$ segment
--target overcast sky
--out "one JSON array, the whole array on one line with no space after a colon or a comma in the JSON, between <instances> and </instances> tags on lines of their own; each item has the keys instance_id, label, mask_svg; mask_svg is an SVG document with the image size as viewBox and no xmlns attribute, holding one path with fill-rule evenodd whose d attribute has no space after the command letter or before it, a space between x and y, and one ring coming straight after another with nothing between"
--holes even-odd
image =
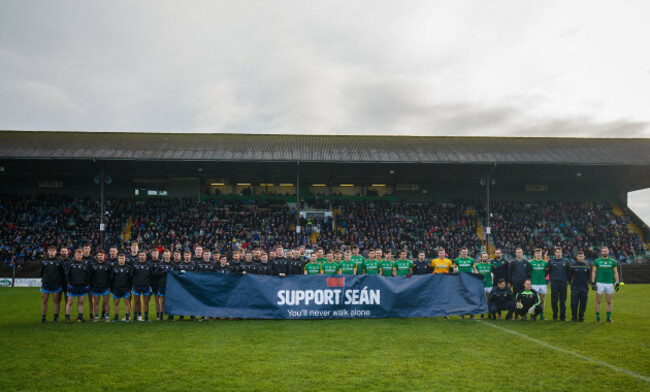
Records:
<instances>
[{"instance_id":1,"label":"overcast sky","mask_svg":"<svg viewBox=\"0 0 650 392\"><path fill-rule=\"evenodd\" d=\"M0 5L0 129L41 130L382 134L625 137L650 137L650 1L482 1L252 1L49 1L1 0ZM645 191L635 208L650 222L650 193Z\"/></svg>"}]
</instances>

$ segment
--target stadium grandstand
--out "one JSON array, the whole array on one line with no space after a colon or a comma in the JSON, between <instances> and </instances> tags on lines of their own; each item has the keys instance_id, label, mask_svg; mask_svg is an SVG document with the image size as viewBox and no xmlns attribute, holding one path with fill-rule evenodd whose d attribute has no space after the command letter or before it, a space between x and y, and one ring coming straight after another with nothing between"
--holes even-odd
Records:
<instances>
[{"instance_id":1,"label":"stadium grandstand","mask_svg":"<svg viewBox=\"0 0 650 392\"><path fill-rule=\"evenodd\" d=\"M492 255L497 247L509 255L520 245L528 256L536 246L548 250L559 244L572 257L581 249L593 260L599 245L608 244L620 262L631 264L624 275L625 280L650 281L648 266L650 229L627 205L627 192L650 187L650 139L594 139L560 138L359 136L257 135L245 134L182 134L0 131L0 259L4 277L11 268L17 276L33 276L35 269L29 266L41 258L47 245L78 247L88 241L96 248L114 245L124 249L134 240L148 248L191 249L196 243L225 254L239 248L274 246L333 249L352 244L389 250L408 249L411 254L424 249L430 258L441 244L454 256L463 247L468 247L472 256L485 249Z\"/></svg>"}]
</instances>

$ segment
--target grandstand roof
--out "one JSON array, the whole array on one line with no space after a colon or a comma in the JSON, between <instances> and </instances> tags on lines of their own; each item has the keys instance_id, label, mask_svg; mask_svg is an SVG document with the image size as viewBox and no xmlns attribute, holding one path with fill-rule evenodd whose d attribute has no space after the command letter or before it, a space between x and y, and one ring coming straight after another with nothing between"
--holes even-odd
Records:
<instances>
[{"instance_id":1,"label":"grandstand roof","mask_svg":"<svg viewBox=\"0 0 650 392\"><path fill-rule=\"evenodd\" d=\"M486 163L517 164L642 165L650 165L650 139L472 137L362 136L235 134L141 133L85 132L0 131L0 158L17 159L89 159L126 160L211 161L290 161L313 162L424 163L478 164Z\"/></svg>"}]
</instances>

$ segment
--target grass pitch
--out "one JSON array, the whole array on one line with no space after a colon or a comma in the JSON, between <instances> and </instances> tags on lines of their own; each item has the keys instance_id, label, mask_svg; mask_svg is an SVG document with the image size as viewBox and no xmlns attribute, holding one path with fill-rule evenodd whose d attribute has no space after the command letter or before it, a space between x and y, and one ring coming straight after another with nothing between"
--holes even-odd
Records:
<instances>
[{"instance_id":1,"label":"grass pitch","mask_svg":"<svg viewBox=\"0 0 650 392\"><path fill-rule=\"evenodd\" d=\"M332 390L353 391L469 390L473 391L520 390L558 391L565 390L650 390L650 285L625 285L614 297L614 324L594 323L595 293L590 294L585 323L557 322L488 321L429 319L374 319L265 321L249 320L231 321L123 323L52 324L50 314L46 325L40 325L40 292L34 288L0 288L0 390L207 390L256 391L291 390L324 391ZM545 314L550 317L550 303Z\"/></svg>"}]
</instances>

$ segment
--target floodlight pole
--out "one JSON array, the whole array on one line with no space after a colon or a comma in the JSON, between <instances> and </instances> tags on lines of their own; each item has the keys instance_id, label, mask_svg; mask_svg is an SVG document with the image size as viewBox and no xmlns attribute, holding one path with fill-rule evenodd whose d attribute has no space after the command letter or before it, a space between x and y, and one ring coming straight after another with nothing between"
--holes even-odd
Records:
<instances>
[{"instance_id":1,"label":"floodlight pole","mask_svg":"<svg viewBox=\"0 0 650 392\"><path fill-rule=\"evenodd\" d=\"M101 250L104 251L104 233L105 229L104 222L104 171L102 168L100 178L100 211L101 209L100 216L100 226L99 231L100 229L101 245Z\"/></svg>"},{"instance_id":2,"label":"floodlight pole","mask_svg":"<svg viewBox=\"0 0 650 392\"><path fill-rule=\"evenodd\" d=\"M297 246L299 236L301 231L300 224L300 206L301 208L300 199L300 163L298 159L297 163L296 184L296 225L295 223L296 231L296 244Z\"/></svg>"},{"instance_id":3,"label":"floodlight pole","mask_svg":"<svg viewBox=\"0 0 650 392\"><path fill-rule=\"evenodd\" d=\"M489 240L491 232L490 219L490 188L491 180L490 176L492 172L496 169L496 164L496 162L487 173L485 178L486 186L486 225L485 229L486 235L486 250L489 256L490 254L490 244Z\"/></svg>"},{"instance_id":4,"label":"floodlight pole","mask_svg":"<svg viewBox=\"0 0 650 392\"><path fill-rule=\"evenodd\" d=\"M490 244L489 240L491 231L490 222L490 173L488 172L486 179L486 250L489 256L490 254Z\"/></svg>"}]
</instances>

